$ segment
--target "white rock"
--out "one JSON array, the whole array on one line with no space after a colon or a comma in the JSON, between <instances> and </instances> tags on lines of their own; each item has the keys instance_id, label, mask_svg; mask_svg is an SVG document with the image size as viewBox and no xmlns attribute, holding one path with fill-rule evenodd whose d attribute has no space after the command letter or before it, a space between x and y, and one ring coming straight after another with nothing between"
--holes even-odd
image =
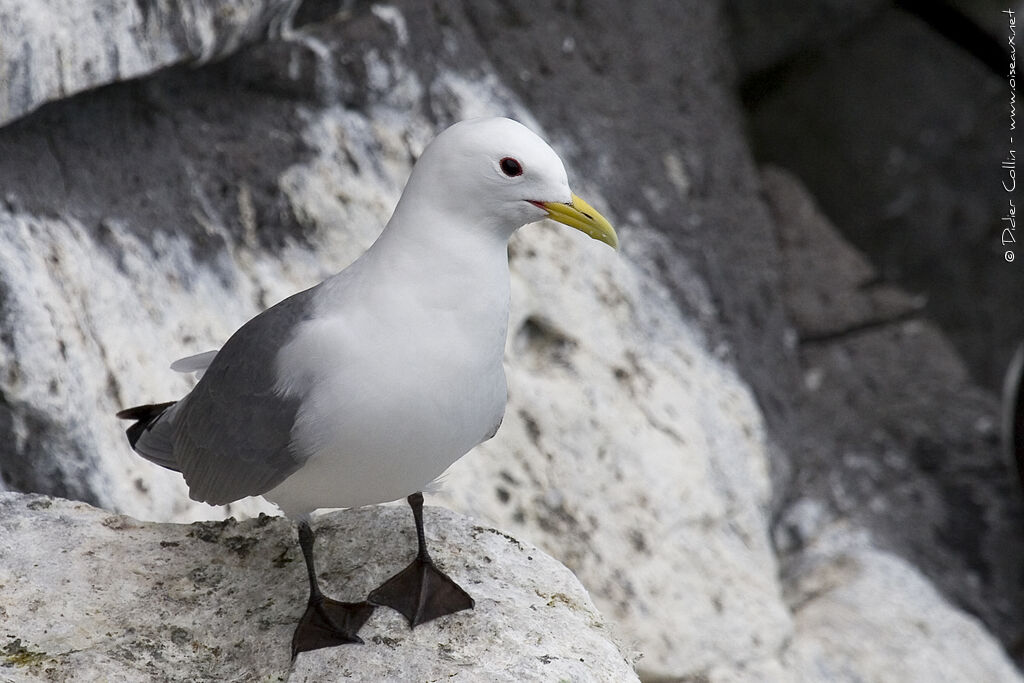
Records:
<instances>
[{"instance_id":1,"label":"white rock","mask_svg":"<svg viewBox=\"0 0 1024 683\"><path fill-rule=\"evenodd\" d=\"M498 681L549 680L626 682L638 680L578 580L566 568L536 548L439 507L425 509L428 541L436 561L476 598L476 608L410 630L401 615L379 608L360 633L366 643L302 653L291 666L290 639L307 597L305 571L292 525L282 518L202 523L190 526L146 523L59 498L0 493L0 550L5 559L0 568L0 680L273 680L316 681L350 678L367 681L460 679ZM316 520L318 563L325 593L344 600L361 600L371 588L407 564L415 552L415 534L408 509L379 507L335 513Z\"/></svg>"},{"instance_id":2,"label":"white rock","mask_svg":"<svg viewBox=\"0 0 1024 683\"><path fill-rule=\"evenodd\" d=\"M51 491L97 501L104 506L144 518L170 520L221 517L226 513L190 501L180 475L145 463L125 448L123 425L113 414L128 403L176 398L189 389L189 379L168 369L171 361L193 350L183 339L201 339L208 349L246 320L246 304L253 314L260 271L226 284L213 273L196 265L187 242L155 234L148 245L111 225L112 246L103 247L75 219L40 217L0 210L0 281L5 284L4 310L8 321L6 342L0 345L0 360L6 370L0 377L0 391L6 397L15 438L6 452L5 466L42 469L29 478L34 486L48 486ZM267 503L245 502L232 506L234 513L274 509ZM275 267L278 286L287 281L287 272Z\"/></svg>"},{"instance_id":3,"label":"white rock","mask_svg":"<svg viewBox=\"0 0 1024 683\"><path fill-rule=\"evenodd\" d=\"M995 639L976 620L948 603L914 567L895 555L873 547L866 535L838 524L822 534L786 572L787 598L794 612L795 635L783 654L783 661L796 680L807 681L901 683L908 681L942 681L946 683L1019 683L1024 679Z\"/></svg>"},{"instance_id":4,"label":"white rock","mask_svg":"<svg viewBox=\"0 0 1024 683\"><path fill-rule=\"evenodd\" d=\"M84 2L77 0L34 1L4 0L0 2L0 43L3 47L0 63L0 126L46 103L108 83L139 77L175 63L191 61L199 64L235 51L240 45L280 29L299 5L298 0L263 0L196 2L181 0L154 3Z\"/></svg>"}]
</instances>

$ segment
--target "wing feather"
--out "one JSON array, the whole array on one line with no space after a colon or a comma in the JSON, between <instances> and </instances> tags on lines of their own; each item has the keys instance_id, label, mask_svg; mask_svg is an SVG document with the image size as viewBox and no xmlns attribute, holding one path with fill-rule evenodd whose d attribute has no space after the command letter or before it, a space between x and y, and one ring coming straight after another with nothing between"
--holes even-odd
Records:
<instances>
[{"instance_id":1,"label":"wing feather","mask_svg":"<svg viewBox=\"0 0 1024 683\"><path fill-rule=\"evenodd\" d=\"M170 367L174 371L185 374L192 373L196 373L196 379L200 379L207 369L218 352L218 349L212 350L179 359L173 362Z\"/></svg>"},{"instance_id":2,"label":"wing feather","mask_svg":"<svg viewBox=\"0 0 1024 683\"><path fill-rule=\"evenodd\" d=\"M298 400L281 397L274 389L277 353L293 334L296 326L308 316L312 290L306 290L286 299L243 325L213 357L201 379L183 402L175 427L174 454L176 462L187 482L193 499L217 505L266 492L282 482L303 464L302 456L289 449L291 434L298 408Z\"/></svg>"}]
</instances>

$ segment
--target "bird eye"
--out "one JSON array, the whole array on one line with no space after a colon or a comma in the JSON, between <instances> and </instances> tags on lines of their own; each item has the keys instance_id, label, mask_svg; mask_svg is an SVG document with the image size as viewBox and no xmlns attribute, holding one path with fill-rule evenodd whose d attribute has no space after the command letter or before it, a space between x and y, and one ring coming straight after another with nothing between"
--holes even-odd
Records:
<instances>
[{"instance_id":1,"label":"bird eye","mask_svg":"<svg viewBox=\"0 0 1024 683\"><path fill-rule=\"evenodd\" d=\"M523 172L523 168L519 161L511 157L506 157L501 159L499 163L501 169L504 174L510 177L520 176Z\"/></svg>"}]
</instances>

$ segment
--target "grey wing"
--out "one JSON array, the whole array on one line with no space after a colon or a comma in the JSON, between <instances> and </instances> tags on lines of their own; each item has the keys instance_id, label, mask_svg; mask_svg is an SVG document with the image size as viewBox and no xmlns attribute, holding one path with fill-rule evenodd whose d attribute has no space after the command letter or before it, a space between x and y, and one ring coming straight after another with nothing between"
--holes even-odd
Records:
<instances>
[{"instance_id":1,"label":"grey wing","mask_svg":"<svg viewBox=\"0 0 1024 683\"><path fill-rule=\"evenodd\" d=\"M260 495L280 484L303 464L302 458L289 449L291 432L298 409L298 399L285 399L275 392L275 359L279 350L290 338L296 326L307 316L312 290L306 290L287 299L249 321L234 334L217 354L199 382L186 398L175 425L174 457L189 486L191 498L216 505L228 503L247 496Z\"/></svg>"}]
</instances>

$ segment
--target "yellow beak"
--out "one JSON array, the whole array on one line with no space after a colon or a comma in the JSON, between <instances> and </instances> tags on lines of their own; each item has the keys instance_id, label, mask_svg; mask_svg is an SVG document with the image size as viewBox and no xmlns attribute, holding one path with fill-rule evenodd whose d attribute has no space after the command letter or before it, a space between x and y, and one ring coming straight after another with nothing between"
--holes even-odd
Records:
<instances>
[{"instance_id":1,"label":"yellow beak","mask_svg":"<svg viewBox=\"0 0 1024 683\"><path fill-rule=\"evenodd\" d=\"M592 238L608 244L614 249L618 249L618 239L615 231L611 224L598 212L586 202L573 193L571 205L557 202L535 202L546 210L549 218L583 232Z\"/></svg>"}]
</instances>

